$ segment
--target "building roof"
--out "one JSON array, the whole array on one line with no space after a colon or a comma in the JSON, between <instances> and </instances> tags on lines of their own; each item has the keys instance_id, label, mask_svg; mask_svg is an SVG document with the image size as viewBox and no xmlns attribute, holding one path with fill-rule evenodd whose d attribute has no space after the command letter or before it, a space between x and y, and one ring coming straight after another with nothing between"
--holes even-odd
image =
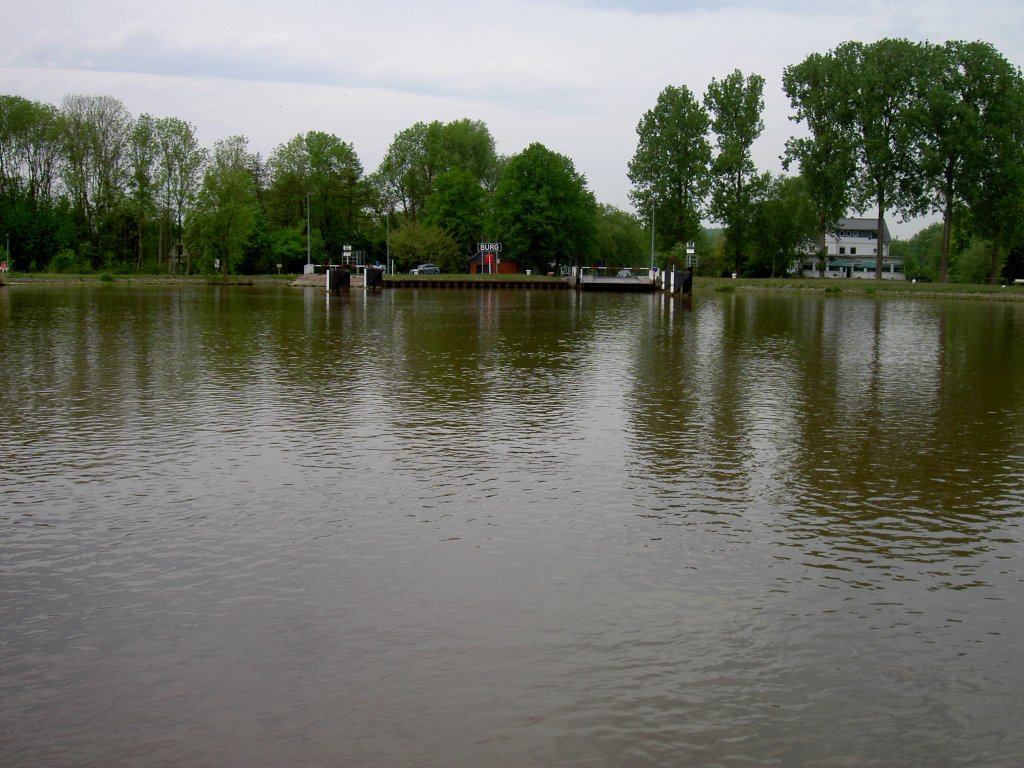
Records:
<instances>
[{"instance_id":1,"label":"building roof","mask_svg":"<svg viewBox=\"0 0 1024 768\"><path fill-rule=\"evenodd\" d=\"M877 231L877 219L873 218L840 218L833 224L832 231L842 230L859 231L864 231L873 233ZM891 237L887 223L883 218L883 236L885 244L891 242Z\"/></svg>"}]
</instances>

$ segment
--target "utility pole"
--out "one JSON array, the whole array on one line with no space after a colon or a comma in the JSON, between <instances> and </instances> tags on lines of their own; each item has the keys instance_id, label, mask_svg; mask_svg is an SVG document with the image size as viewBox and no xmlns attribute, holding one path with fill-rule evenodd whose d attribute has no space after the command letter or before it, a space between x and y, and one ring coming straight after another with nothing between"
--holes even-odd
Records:
<instances>
[{"instance_id":1,"label":"utility pole","mask_svg":"<svg viewBox=\"0 0 1024 768\"><path fill-rule=\"evenodd\" d=\"M307 191L306 196L306 218L307 260L307 272L313 271L309 269L311 263L310 232L310 197L316 193Z\"/></svg>"},{"instance_id":2,"label":"utility pole","mask_svg":"<svg viewBox=\"0 0 1024 768\"><path fill-rule=\"evenodd\" d=\"M651 239L650 262L650 268L653 272L655 260L655 209L652 201L651 228Z\"/></svg>"}]
</instances>

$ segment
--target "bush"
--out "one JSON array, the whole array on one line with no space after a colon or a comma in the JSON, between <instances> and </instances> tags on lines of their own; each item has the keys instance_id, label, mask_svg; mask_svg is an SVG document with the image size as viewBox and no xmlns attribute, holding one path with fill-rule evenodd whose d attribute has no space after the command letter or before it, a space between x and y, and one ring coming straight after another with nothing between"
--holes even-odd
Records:
<instances>
[{"instance_id":1,"label":"bush","mask_svg":"<svg viewBox=\"0 0 1024 768\"><path fill-rule=\"evenodd\" d=\"M86 273L91 271L91 267L87 262L83 262L72 249L62 249L50 260L47 271L51 273L69 274L82 273Z\"/></svg>"}]
</instances>

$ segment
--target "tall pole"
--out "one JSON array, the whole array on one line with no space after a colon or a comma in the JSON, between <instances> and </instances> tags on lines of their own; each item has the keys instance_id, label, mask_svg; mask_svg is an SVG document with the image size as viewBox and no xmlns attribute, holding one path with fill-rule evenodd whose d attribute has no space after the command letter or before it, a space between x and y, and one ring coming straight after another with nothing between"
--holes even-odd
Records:
<instances>
[{"instance_id":1,"label":"tall pole","mask_svg":"<svg viewBox=\"0 0 1024 768\"><path fill-rule=\"evenodd\" d=\"M307 220L306 225L307 253L307 268L311 263L310 234L310 196L316 193L306 191L306 216Z\"/></svg>"},{"instance_id":2,"label":"tall pole","mask_svg":"<svg viewBox=\"0 0 1024 768\"><path fill-rule=\"evenodd\" d=\"M650 263L650 268L653 272L655 259L655 210L652 202L651 229L651 240Z\"/></svg>"},{"instance_id":3,"label":"tall pole","mask_svg":"<svg viewBox=\"0 0 1024 768\"><path fill-rule=\"evenodd\" d=\"M391 267L390 246L390 237L389 212L386 212L386 263L387 269L390 274L394 274Z\"/></svg>"}]
</instances>

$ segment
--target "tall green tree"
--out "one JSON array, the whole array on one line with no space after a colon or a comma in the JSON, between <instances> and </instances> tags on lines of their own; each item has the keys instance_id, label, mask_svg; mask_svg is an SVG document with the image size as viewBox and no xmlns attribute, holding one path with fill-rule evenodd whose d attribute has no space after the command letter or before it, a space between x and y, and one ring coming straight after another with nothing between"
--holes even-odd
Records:
<instances>
[{"instance_id":1,"label":"tall green tree","mask_svg":"<svg viewBox=\"0 0 1024 768\"><path fill-rule=\"evenodd\" d=\"M159 159L160 146L157 134L157 124L155 119L146 113L137 117L129 138L128 148L131 174L129 183L131 212L135 222L137 245L137 271L141 271L146 245L147 228L156 211L156 190L157 181L155 172Z\"/></svg>"},{"instance_id":2,"label":"tall green tree","mask_svg":"<svg viewBox=\"0 0 1024 768\"><path fill-rule=\"evenodd\" d=\"M805 123L811 135L791 138L787 142L783 163L787 170L793 161L798 162L805 190L813 206L816 224L819 275L824 276L826 268L826 239L836 221L845 216L854 199L852 187L856 171L856 146L847 115L846 101L856 88L855 73L838 62L834 56L814 53L799 64L787 67L783 75L783 87L795 112L792 120Z\"/></svg>"},{"instance_id":3,"label":"tall green tree","mask_svg":"<svg viewBox=\"0 0 1024 768\"><path fill-rule=\"evenodd\" d=\"M647 260L649 244L648 237L640 223L635 216L611 205L603 204L598 206L595 251L597 257L603 265L624 267L645 264Z\"/></svg>"},{"instance_id":4,"label":"tall green tree","mask_svg":"<svg viewBox=\"0 0 1024 768\"><path fill-rule=\"evenodd\" d=\"M119 238L118 215L126 194L130 171L128 147L133 119L121 101L111 96L68 95L61 102L63 130L64 168L63 179L83 228L82 236L91 243L95 252L89 256L96 266L96 253L101 252L104 258L114 252Z\"/></svg>"},{"instance_id":5,"label":"tall green tree","mask_svg":"<svg viewBox=\"0 0 1024 768\"><path fill-rule=\"evenodd\" d=\"M456 169L470 173L485 190L493 190L497 178L499 165L492 136L484 122L465 119L447 123L417 123L397 134L373 177L380 198L385 201L388 211L400 210L404 219L417 222L424 216L427 198L434 192L436 178L445 173Z\"/></svg>"},{"instance_id":6,"label":"tall green tree","mask_svg":"<svg viewBox=\"0 0 1024 768\"><path fill-rule=\"evenodd\" d=\"M4 248L10 242L12 252L23 269L35 262L42 269L51 255L75 242L71 221L63 196L59 194L63 149L61 117L56 107L15 96L0 96L0 231L5 235Z\"/></svg>"},{"instance_id":7,"label":"tall green tree","mask_svg":"<svg viewBox=\"0 0 1024 768\"><path fill-rule=\"evenodd\" d=\"M10 197L16 194L24 194L33 200L50 199L57 179L61 154L60 144L62 131L58 110L53 106L15 96L2 95L0 99L0 197Z\"/></svg>"},{"instance_id":8,"label":"tall green tree","mask_svg":"<svg viewBox=\"0 0 1024 768\"><path fill-rule=\"evenodd\" d=\"M802 176L789 177L779 176L771 179L761 199L756 202L754 223L758 234L755 250L756 261L753 265L755 273L763 276L774 277L785 274L787 268L799 258L803 245L817 232L818 214L814 201L808 192L808 180Z\"/></svg>"},{"instance_id":9,"label":"tall green tree","mask_svg":"<svg viewBox=\"0 0 1024 768\"><path fill-rule=\"evenodd\" d=\"M859 175L857 187L860 203L872 202L877 209L876 279L882 279L885 214L891 208L907 218L922 214L927 206L923 177L919 170L922 123L916 116L922 113L925 88L929 74L926 54L920 45L901 39L883 39L871 44L850 42L840 45L833 54L839 65L847 68L849 73L843 80L848 90L846 105L837 116L852 125L857 152Z\"/></svg>"},{"instance_id":10,"label":"tall green tree","mask_svg":"<svg viewBox=\"0 0 1024 768\"><path fill-rule=\"evenodd\" d=\"M344 245L365 245L368 239L366 212L369 192L363 174L363 167L352 144L326 132L312 131L297 136L274 150L268 161L270 188L268 192L268 217L274 226L305 228L308 202L311 228L320 233L328 252L340 253Z\"/></svg>"},{"instance_id":11,"label":"tall green tree","mask_svg":"<svg viewBox=\"0 0 1024 768\"><path fill-rule=\"evenodd\" d=\"M701 216L709 188L712 151L708 136L711 119L686 86L667 86L659 95L655 106L646 112L636 127L638 142L636 150L629 164L628 175L633 186L629 198L647 222L655 218L655 229L663 247L671 247L674 243L695 241L701 230Z\"/></svg>"},{"instance_id":12,"label":"tall green tree","mask_svg":"<svg viewBox=\"0 0 1024 768\"><path fill-rule=\"evenodd\" d=\"M199 143L194 126L178 118L157 118L155 127L159 150L156 174L157 200L162 212L160 243L158 250L158 268L161 264L167 247L173 248L172 264L177 264L184 251L183 243L187 218L194 210L202 176L209 154ZM184 252L186 273L191 271L191 252ZM163 234L166 230L168 244L164 245Z\"/></svg>"},{"instance_id":13,"label":"tall green tree","mask_svg":"<svg viewBox=\"0 0 1024 768\"><path fill-rule=\"evenodd\" d=\"M461 168L454 168L435 177L433 191L425 203L424 224L428 227L436 227L444 230L456 241L463 256L470 256L476 251L476 245L484 236L488 199L487 192L472 172Z\"/></svg>"},{"instance_id":14,"label":"tall green tree","mask_svg":"<svg viewBox=\"0 0 1024 768\"><path fill-rule=\"evenodd\" d=\"M958 45L964 63L960 68L974 86L968 98L977 105L975 139L967 156L964 175L968 180L964 194L969 224L974 233L988 239L990 248L988 278L992 282L998 281L1005 251L1024 244L1024 81L1019 70L983 42Z\"/></svg>"},{"instance_id":15,"label":"tall green tree","mask_svg":"<svg viewBox=\"0 0 1024 768\"><path fill-rule=\"evenodd\" d=\"M495 191L491 229L496 238L504 242L508 251L537 271L557 270L560 265L570 263L575 258L585 258L591 254L596 231L597 205L583 175L578 172L569 158L554 152L539 143L533 143L519 154L510 158Z\"/></svg>"},{"instance_id":16,"label":"tall green tree","mask_svg":"<svg viewBox=\"0 0 1024 768\"><path fill-rule=\"evenodd\" d=\"M255 180L259 171L259 158L248 150L248 140L242 136L234 136L216 142L210 162L205 169L194 226L190 228L190 243L202 253L208 264L217 268L223 274L237 272L245 255L245 249L260 214Z\"/></svg>"},{"instance_id":17,"label":"tall green tree","mask_svg":"<svg viewBox=\"0 0 1024 768\"><path fill-rule=\"evenodd\" d=\"M713 162L711 194L709 213L716 220L726 225L726 243L732 254L735 273L741 273L744 251L752 234L752 226L755 213L754 203L767 184L768 178L758 175L751 154L751 147L763 130L764 124L761 115L764 107L763 96L764 78L756 74L745 77L738 69L720 81L712 79L704 98L705 108L712 114L711 127L717 137L718 152Z\"/></svg>"},{"instance_id":18,"label":"tall green tree","mask_svg":"<svg viewBox=\"0 0 1024 768\"><path fill-rule=\"evenodd\" d=\"M944 224L939 279L946 283L950 259L950 245L955 215L966 208L968 201L1014 165L1020 166L1021 124L1024 114L1020 97L1020 72L988 43L951 41L941 46L925 45L923 58L929 65L920 117L923 123L920 167L931 209L942 214Z\"/></svg>"}]
</instances>

